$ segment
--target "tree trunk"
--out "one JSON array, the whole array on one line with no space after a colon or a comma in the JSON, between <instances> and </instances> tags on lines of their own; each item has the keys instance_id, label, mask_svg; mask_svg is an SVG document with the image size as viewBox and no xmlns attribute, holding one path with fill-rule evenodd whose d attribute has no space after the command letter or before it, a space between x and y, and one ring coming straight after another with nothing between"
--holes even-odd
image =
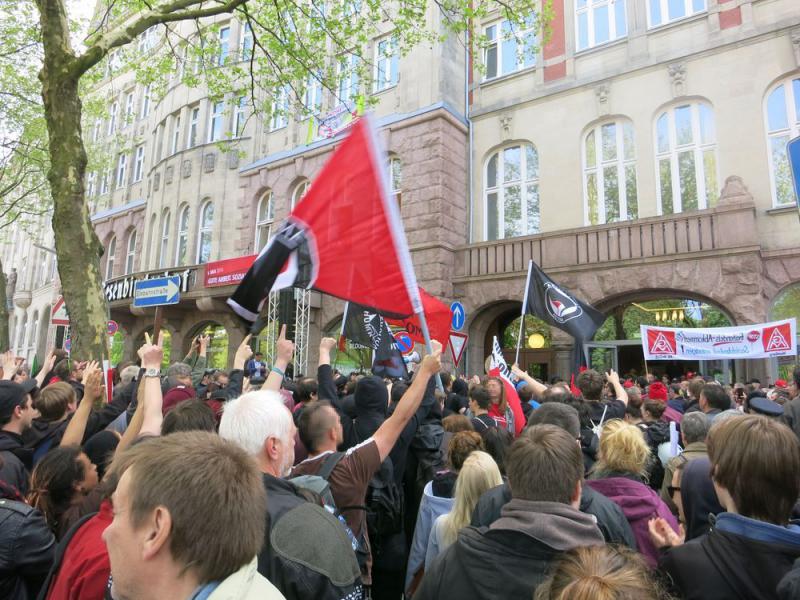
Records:
<instances>
[{"instance_id":1,"label":"tree trunk","mask_svg":"<svg viewBox=\"0 0 800 600\"><path fill-rule=\"evenodd\" d=\"M5 274L3 268L2 261L0 261L0 352L4 352L10 349L9 330L9 317L7 304L8 300L6 293L6 287L7 283Z\"/></svg>"},{"instance_id":2,"label":"tree trunk","mask_svg":"<svg viewBox=\"0 0 800 600\"><path fill-rule=\"evenodd\" d=\"M74 72L74 54L70 46L68 25L63 0L36 0L40 13L44 60L39 76L42 83L42 95L49 140L50 169L48 175L54 207L52 224L54 233L59 273L64 299L69 312L72 344L71 354L81 359L100 359L108 356L106 328L107 318L107 304L103 293L99 261L103 249L92 227L84 197L84 178L87 161L81 130L81 103L79 95L79 74Z\"/></svg>"}]
</instances>

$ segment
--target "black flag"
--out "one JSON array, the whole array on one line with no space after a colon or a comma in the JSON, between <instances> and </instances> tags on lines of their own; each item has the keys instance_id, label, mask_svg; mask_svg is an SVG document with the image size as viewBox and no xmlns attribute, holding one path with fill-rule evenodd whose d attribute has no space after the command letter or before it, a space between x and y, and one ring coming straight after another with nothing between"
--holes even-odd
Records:
<instances>
[{"instance_id":1,"label":"black flag","mask_svg":"<svg viewBox=\"0 0 800 600\"><path fill-rule=\"evenodd\" d=\"M407 377L407 372L404 360L396 345L393 335L388 325L382 316L362 306L347 302L344 315L342 335L356 345L373 350L373 363L372 368L373 374L382 377Z\"/></svg>"},{"instance_id":2,"label":"black flag","mask_svg":"<svg viewBox=\"0 0 800 600\"><path fill-rule=\"evenodd\" d=\"M570 334L576 341L576 345L582 346L584 342L590 340L605 320L605 316L590 305L581 301L551 280L534 262L530 260L525 296L523 303L523 312L533 315L549 324Z\"/></svg>"}]
</instances>

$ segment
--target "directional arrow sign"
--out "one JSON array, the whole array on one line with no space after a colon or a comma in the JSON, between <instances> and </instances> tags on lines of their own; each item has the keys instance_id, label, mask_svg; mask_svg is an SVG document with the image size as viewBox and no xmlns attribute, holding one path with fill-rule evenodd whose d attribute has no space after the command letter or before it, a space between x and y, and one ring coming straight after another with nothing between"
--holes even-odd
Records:
<instances>
[{"instance_id":1,"label":"directional arrow sign","mask_svg":"<svg viewBox=\"0 0 800 600\"><path fill-rule=\"evenodd\" d=\"M180 300L180 276L172 276L138 281L135 283L133 303L133 307L151 307L155 306L177 304Z\"/></svg>"},{"instance_id":2,"label":"directional arrow sign","mask_svg":"<svg viewBox=\"0 0 800 600\"><path fill-rule=\"evenodd\" d=\"M463 355L468 338L467 334L451 331L449 338L449 345L454 364L457 367Z\"/></svg>"},{"instance_id":3,"label":"directional arrow sign","mask_svg":"<svg viewBox=\"0 0 800 600\"><path fill-rule=\"evenodd\" d=\"M465 323L466 312L463 306L460 302L456 301L450 305L451 313L451 325L452 329L458 331L462 329Z\"/></svg>"}]
</instances>

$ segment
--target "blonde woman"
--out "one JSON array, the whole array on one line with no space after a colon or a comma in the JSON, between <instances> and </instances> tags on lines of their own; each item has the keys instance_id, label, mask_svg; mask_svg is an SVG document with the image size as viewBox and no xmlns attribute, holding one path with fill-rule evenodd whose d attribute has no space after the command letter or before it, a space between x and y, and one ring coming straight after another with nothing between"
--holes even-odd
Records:
<instances>
[{"instance_id":1,"label":"blonde woman","mask_svg":"<svg viewBox=\"0 0 800 600\"><path fill-rule=\"evenodd\" d=\"M425 560L426 571L435 557L453 543L456 539L460 530L469 525L474 508L482 494L488 490L503 483L499 468L492 457L483 451L474 451L468 457L464 463L458 475L455 488L455 499L452 511L436 518L428 542Z\"/></svg>"},{"instance_id":2,"label":"blonde woman","mask_svg":"<svg viewBox=\"0 0 800 600\"><path fill-rule=\"evenodd\" d=\"M601 432L598 459L586 485L607 497L621 508L633 531L639 551L645 558L651 567L657 566L658 550L650 538L648 527L648 520L661 516L677 534L678 524L673 514L657 493L643 481L651 458L651 452L642 432L637 426L615 419L606 423Z\"/></svg>"}]
</instances>

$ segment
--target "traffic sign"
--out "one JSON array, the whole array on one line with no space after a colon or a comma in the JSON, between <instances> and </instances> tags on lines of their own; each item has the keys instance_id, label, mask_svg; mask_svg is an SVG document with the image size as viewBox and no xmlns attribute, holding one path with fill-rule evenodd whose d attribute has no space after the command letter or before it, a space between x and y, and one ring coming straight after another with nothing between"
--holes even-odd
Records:
<instances>
[{"instance_id":1,"label":"traffic sign","mask_svg":"<svg viewBox=\"0 0 800 600\"><path fill-rule=\"evenodd\" d=\"M71 349L71 340L72 339L69 338L65 339L63 345L63 349L68 353L70 353Z\"/></svg>"},{"instance_id":2,"label":"traffic sign","mask_svg":"<svg viewBox=\"0 0 800 600\"><path fill-rule=\"evenodd\" d=\"M53 308L51 315L51 324L54 325L68 326L70 323L69 318L63 296L59 296Z\"/></svg>"},{"instance_id":3,"label":"traffic sign","mask_svg":"<svg viewBox=\"0 0 800 600\"><path fill-rule=\"evenodd\" d=\"M457 367L463 355L468 338L468 334L461 333L451 330L449 338L449 345L454 364Z\"/></svg>"},{"instance_id":4,"label":"traffic sign","mask_svg":"<svg viewBox=\"0 0 800 600\"><path fill-rule=\"evenodd\" d=\"M119 329L119 326L117 322L113 320L109 320L107 324L108 331L108 335L111 336L115 335Z\"/></svg>"},{"instance_id":5,"label":"traffic sign","mask_svg":"<svg viewBox=\"0 0 800 600\"><path fill-rule=\"evenodd\" d=\"M151 307L155 306L177 304L180 300L180 276L173 276L144 280L140 280L135 283L133 303L133 307Z\"/></svg>"},{"instance_id":6,"label":"traffic sign","mask_svg":"<svg viewBox=\"0 0 800 600\"><path fill-rule=\"evenodd\" d=\"M789 141L786 148L791 174L792 172L793 188L795 195L795 200L800 210L800 136Z\"/></svg>"},{"instance_id":7,"label":"traffic sign","mask_svg":"<svg viewBox=\"0 0 800 600\"><path fill-rule=\"evenodd\" d=\"M462 329L465 323L466 317L466 312L462 304L455 300L450 306L451 314L451 325L452 329L458 331Z\"/></svg>"},{"instance_id":8,"label":"traffic sign","mask_svg":"<svg viewBox=\"0 0 800 600\"><path fill-rule=\"evenodd\" d=\"M399 331L393 334L397 345L398 350L403 354L407 354L413 351L414 343L409 334L405 331Z\"/></svg>"}]
</instances>

